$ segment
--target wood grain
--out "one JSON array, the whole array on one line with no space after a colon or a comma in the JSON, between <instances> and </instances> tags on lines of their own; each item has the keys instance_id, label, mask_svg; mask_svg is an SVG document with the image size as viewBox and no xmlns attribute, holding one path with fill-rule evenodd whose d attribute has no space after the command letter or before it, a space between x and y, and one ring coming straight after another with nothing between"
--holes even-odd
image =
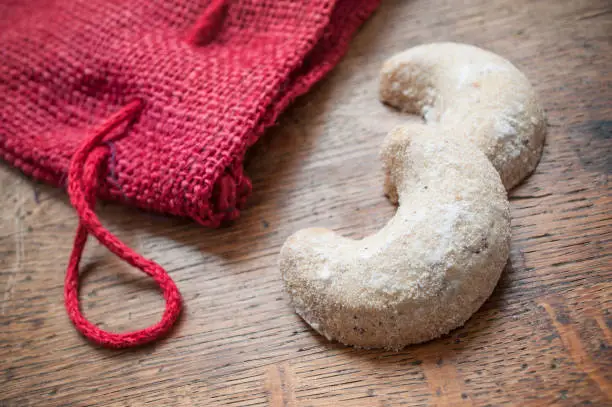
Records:
<instances>
[{"instance_id":1,"label":"wood grain","mask_svg":"<svg viewBox=\"0 0 612 407\"><path fill-rule=\"evenodd\" d=\"M607 179L612 170L612 4L605 0L465 0L387 0L357 35L345 60L323 81L297 102L250 152L247 168L255 186L248 210L229 229L205 230L190 221L153 215L118 205L103 204L98 207L103 222L127 243L167 268L185 297L186 309L176 329L163 342L137 350L110 351L94 348L77 335L66 316L62 304L63 276L77 221L63 191L37 184L4 165L0 166L0 406L14 406L314 406L476 405L565 406L612 405L611 305L612 297L612 192ZM292 232L305 226L326 225L350 237L362 237L380 228L395 211L382 195L382 175L377 153L384 135L396 124L415 119L382 106L377 99L377 74L384 58L416 44L444 40L472 43L507 57L525 72L537 89L548 115L549 133L542 161L531 178L511 193L513 232L511 259L493 296L467 324L444 338L395 353L357 350L330 343L316 334L296 316L283 292L276 261L281 244ZM163 303L151 282L90 240L84 259L82 298L86 316L107 329L124 330L147 326L159 317Z\"/></svg>"}]
</instances>

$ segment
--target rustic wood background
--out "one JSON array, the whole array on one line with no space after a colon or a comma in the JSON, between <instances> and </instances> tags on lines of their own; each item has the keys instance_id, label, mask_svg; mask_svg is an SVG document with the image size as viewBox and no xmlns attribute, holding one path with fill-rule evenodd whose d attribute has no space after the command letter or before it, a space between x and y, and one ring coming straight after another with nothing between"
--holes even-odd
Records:
<instances>
[{"instance_id":1,"label":"rustic wood background","mask_svg":"<svg viewBox=\"0 0 612 407\"><path fill-rule=\"evenodd\" d=\"M354 39L349 53L331 75L300 99L249 153L247 170L253 179L255 192L242 218L226 230L205 230L191 221L157 216L117 205L100 205L101 220L126 242L167 268L183 293L186 309L176 329L163 342L137 350L111 351L92 347L75 332L62 308L63 277L77 220L64 192L35 183L4 165L0 165L0 406L143 406L356 406L437 405L612 405L611 303L612 299L612 192L607 179L612 170L612 2L605 0L395 0L387 0ZM441 339L396 353L357 350L324 341L295 315L283 290L276 263L281 244L294 230L324 224L346 235L358 238L379 229L395 211L382 194L382 176L377 151L386 132L400 122L418 119L394 112L377 101L377 74L384 58L419 43L452 39L485 47L510 59L527 74L535 86L548 113L549 131L543 158L534 176L511 193L513 232L511 260L493 296L464 327ZM91 240L84 259L82 298L87 316L107 329L126 330L147 326L159 318L163 303L150 280L119 261Z\"/></svg>"}]
</instances>

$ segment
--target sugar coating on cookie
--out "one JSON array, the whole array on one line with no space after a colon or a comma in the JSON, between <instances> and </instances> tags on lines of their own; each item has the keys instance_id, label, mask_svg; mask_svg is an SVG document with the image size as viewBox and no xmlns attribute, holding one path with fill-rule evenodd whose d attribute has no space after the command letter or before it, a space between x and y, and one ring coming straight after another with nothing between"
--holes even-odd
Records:
<instances>
[{"instance_id":1,"label":"sugar coating on cookie","mask_svg":"<svg viewBox=\"0 0 612 407\"><path fill-rule=\"evenodd\" d=\"M507 60L498 55L470 45L454 43L433 43L415 47L393 56L384 63L380 77L380 97L382 101L403 111L422 115L427 123L439 127L438 134L473 142L485 153L498 171L507 190L516 186L534 170L541 156L546 132L546 119L535 92L526 76Z\"/></svg>"},{"instance_id":2,"label":"sugar coating on cookie","mask_svg":"<svg viewBox=\"0 0 612 407\"><path fill-rule=\"evenodd\" d=\"M507 191L519 183L534 170L540 158L545 137L546 121L533 89L524 75L508 61L487 51L468 45L449 43L438 43L416 47L390 58L381 71L380 92L381 100L404 111L421 114L426 122L401 125L386 136L381 153L385 175L384 190L391 201L399 205L396 214L380 231L361 240L347 239L325 228L312 228L299 231L287 239L280 252L280 268L286 289L298 314L317 331L328 338L358 347L395 349L436 338L464 324L491 294L508 259L510 240L510 217Z\"/></svg>"},{"instance_id":3,"label":"sugar coating on cookie","mask_svg":"<svg viewBox=\"0 0 612 407\"><path fill-rule=\"evenodd\" d=\"M509 207L505 191L498 174L484 154L473 145L436 137L424 126L406 126L397 129L388 136L382 151L389 193L397 196L399 205L396 214L378 233L360 240L344 238L329 230L316 228L301 230L288 239L281 250L280 267L285 284L298 314L316 330L328 338L359 347L396 349L435 338L463 324L490 295L508 258L510 231Z\"/></svg>"}]
</instances>

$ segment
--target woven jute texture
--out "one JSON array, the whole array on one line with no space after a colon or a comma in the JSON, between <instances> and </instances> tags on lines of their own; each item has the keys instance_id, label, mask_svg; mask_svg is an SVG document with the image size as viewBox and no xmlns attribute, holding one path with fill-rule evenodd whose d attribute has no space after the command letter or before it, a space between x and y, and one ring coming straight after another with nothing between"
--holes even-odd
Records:
<instances>
[{"instance_id":1,"label":"woven jute texture","mask_svg":"<svg viewBox=\"0 0 612 407\"><path fill-rule=\"evenodd\" d=\"M136 118L115 131L121 135L106 143L109 151L96 193L98 197L166 214L189 217L206 226L217 227L224 221L235 219L251 190L251 185L243 170L243 155L294 98L304 93L339 61L356 29L378 5L379 0L74 0L69 1L29 0L1 2L0 10L0 157L29 175L57 186L66 187L70 161L78 147L93 129L132 101L139 100L142 106Z\"/></svg>"}]
</instances>

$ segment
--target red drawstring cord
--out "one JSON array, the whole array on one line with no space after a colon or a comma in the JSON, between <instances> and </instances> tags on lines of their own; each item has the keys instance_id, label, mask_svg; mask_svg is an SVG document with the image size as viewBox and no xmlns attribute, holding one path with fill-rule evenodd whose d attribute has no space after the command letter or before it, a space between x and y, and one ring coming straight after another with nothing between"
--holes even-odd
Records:
<instances>
[{"instance_id":1,"label":"red drawstring cord","mask_svg":"<svg viewBox=\"0 0 612 407\"><path fill-rule=\"evenodd\" d=\"M112 348L123 348L141 345L154 341L168 332L175 322L181 312L181 297L176 285L163 268L156 263L141 256L123 243L103 226L94 212L98 182L100 175L99 171L109 154L109 146L103 144L103 138L122 123L133 118L142 108L141 101L135 100L124 107L110 118L87 139L76 151L70 164L69 173L68 192L70 199L80 218L65 278L65 306L69 316L78 331L88 339L99 345ZM166 308L160 321L154 325L138 331L123 333L113 333L102 330L87 320L80 311L78 293L79 279L79 265L89 232L94 236L115 255L152 277L161 289L166 302ZM188 43L195 45L203 45L211 40L222 22L226 11L226 0L211 0L209 5L185 38Z\"/></svg>"},{"instance_id":2,"label":"red drawstring cord","mask_svg":"<svg viewBox=\"0 0 612 407\"><path fill-rule=\"evenodd\" d=\"M190 44L200 46L210 42L218 30L223 21L226 10L226 0L211 0L205 11L200 16L193 27L188 32L185 37L185 41Z\"/></svg>"},{"instance_id":3,"label":"red drawstring cord","mask_svg":"<svg viewBox=\"0 0 612 407\"><path fill-rule=\"evenodd\" d=\"M116 348L124 348L146 344L159 338L168 332L180 314L181 308L181 296L174 282L163 268L156 263L143 257L127 246L105 228L100 222L93 210L96 199L96 193L102 165L109 155L109 147L102 143L104 137L121 124L134 118L142 108L141 101L135 100L122 108L97 129L82 144L75 153L70 164L69 172L68 193L72 204L78 213L80 220L65 277L65 306L69 316L78 331L92 342L105 347ZM81 313L78 294L79 282L79 265L89 232L94 236L115 255L152 277L161 289L166 302L166 308L160 321L154 325L138 331L123 333L113 333L102 330L87 320Z\"/></svg>"}]
</instances>

